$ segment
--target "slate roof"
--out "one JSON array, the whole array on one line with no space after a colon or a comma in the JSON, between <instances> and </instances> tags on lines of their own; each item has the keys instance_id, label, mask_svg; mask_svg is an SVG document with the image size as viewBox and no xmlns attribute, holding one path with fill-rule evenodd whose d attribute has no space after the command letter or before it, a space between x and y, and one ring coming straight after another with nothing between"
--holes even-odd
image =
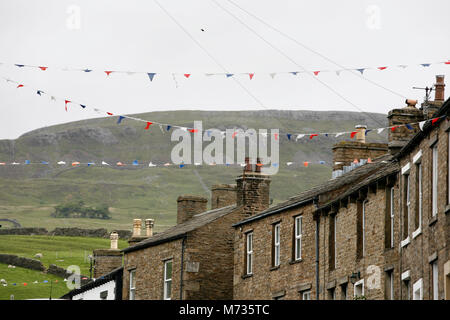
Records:
<instances>
[{"instance_id":1,"label":"slate roof","mask_svg":"<svg viewBox=\"0 0 450 320\"><path fill-rule=\"evenodd\" d=\"M351 187L353 183L361 181L362 179L366 179L386 166L391 162L392 158L391 154L387 154L374 159L372 163L368 163L352 170L334 179L331 179L324 183L310 189L290 198L288 200L274 206L258 214L241 221L233 225L234 228L252 221L258 220L285 210L291 208L313 201L321 194L346 186Z\"/></svg>"},{"instance_id":2,"label":"slate roof","mask_svg":"<svg viewBox=\"0 0 450 320\"><path fill-rule=\"evenodd\" d=\"M209 223L219 218L232 212L236 207L236 205L232 205L220 208L203 212L195 215L190 219L184 222L185 223L178 224L164 231L142 241L134 245L129 247L122 250L125 253L156 245L165 242L173 240L182 238L188 233Z\"/></svg>"}]
</instances>

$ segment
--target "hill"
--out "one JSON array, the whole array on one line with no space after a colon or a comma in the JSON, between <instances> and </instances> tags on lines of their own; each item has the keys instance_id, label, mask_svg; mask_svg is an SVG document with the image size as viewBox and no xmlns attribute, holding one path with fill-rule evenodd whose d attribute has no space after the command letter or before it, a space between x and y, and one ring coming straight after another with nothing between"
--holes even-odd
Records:
<instances>
[{"instance_id":1,"label":"hill","mask_svg":"<svg viewBox=\"0 0 450 320\"><path fill-rule=\"evenodd\" d=\"M209 166L163 167L110 167L86 166L76 167L56 165L58 161L102 162L115 163L119 161L129 163L133 161L160 163L170 162L170 151L177 142L171 142L170 133L155 126L146 131L141 122L124 119L121 124L117 124L117 116L73 122L31 131L14 140L0 140L0 162L49 161L49 165L0 166L0 218L13 218L23 226L46 227L76 226L86 228L131 229L132 218L155 218L157 232L175 223L177 195L189 193L209 197L209 188L215 183L233 183L235 178L241 171L240 167ZM368 114L353 112L342 112L290 111L270 110L266 111L191 111L156 112L134 115L143 119L183 126L192 126L194 120L202 120L204 129L215 128L223 130L230 128L278 129L282 132L328 132L351 131L355 125L364 124L370 128L388 125L385 114ZM349 137L318 136L313 139L302 139L297 142L288 140L285 136L280 136L280 169L278 174L272 177L271 198L276 203L328 179L331 175L332 145L338 141ZM112 219L104 220L81 218L50 218L54 206L71 200L82 200L88 205L107 204L110 208ZM367 137L368 141L384 142L386 137L371 133ZM306 167L284 165L288 161L317 163ZM317 161L325 161L326 165L319 165Z\"/></svg>"}]
</instances>

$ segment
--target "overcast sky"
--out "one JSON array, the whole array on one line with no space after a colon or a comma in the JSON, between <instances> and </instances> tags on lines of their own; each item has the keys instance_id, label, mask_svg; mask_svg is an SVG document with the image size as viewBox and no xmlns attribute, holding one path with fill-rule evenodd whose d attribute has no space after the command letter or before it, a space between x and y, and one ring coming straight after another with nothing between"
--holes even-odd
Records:
<instances>
[{"instance_id":1,"label":"overcast sky","mask_svg":"<svg viewBox=\"0 0 450 320\"><path fill-rule=\"evenodd\" d=\"M309 70L335 70L339 67L286 39L238 9L226 0L216 0L264 38L271 46L262 40L210 0L157 0L213 57L214 61L161 10L154 1L78 0L0 0L0 63L0 75L52 94L116 113L136 113L160 110L248 110L269 109L366 111L386 113L390 108L404 106L404 97L422 100L424 93L411 87L433 85L436 74L444 74L449 82L450 65L414 66L404 69L393 67L382 71L368 70L363 73L365 77L401 95L394 94L347 72L338 76L333 72L319 74L318 78L358 107L343 100L312 76L283 74L270 78L271 72ZM447 16L450 11L450 0L420 1L405 0L387 1L373 0L313 1L283 0L232 0L248 11L302 43L344 66L355 68L416 64L450 60L450 21ZM74 107L65 112L63 102L54 103L26 88L16 89L14 85L2 80L0 84L0 139L13 139L28 131L45 126L95 117L95 113ZM72 72L56 70L63 67L154 72L158 73L152 83L144 73L137 75ZM232 77L204 77L204 73L225 72L214 60L218 61L229 73L256 72L253 80L243 75L237 78L255 98L242 89ZM47 71L13 67L13 63L49 66ZM190 78L177 77L177 88L171 73L193 73ZM77 7L80 13L77 27Z\"/></svg>"}]
</instances>

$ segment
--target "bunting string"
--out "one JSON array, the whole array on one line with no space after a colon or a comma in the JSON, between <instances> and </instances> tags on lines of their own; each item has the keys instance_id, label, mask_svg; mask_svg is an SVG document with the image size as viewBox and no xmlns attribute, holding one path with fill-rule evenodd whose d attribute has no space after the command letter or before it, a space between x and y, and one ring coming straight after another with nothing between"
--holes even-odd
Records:
<instances>
[{"instance_id":1,"label":"bunting string","mask_svg":"<svg viewBox=\"0 0 450 320\"><path fill-rule=\"evenodd\" d=\"M450 65L450 60L445 61L441 61L424 63L395 65L372 66L360 67L356 68L324 69L301 70L283 71L257 72L253 71L247 72L210 72L202 73L182 72L168 73L173 77L177 76L187 79L191 79L200 76L207 77L218 76L226 78L241 76L251 80L257 76L269 76L272 80L278 75L287 75L298 76L309 73L318 76L327 73L333 73L339 77L344 72L358 72L362 75L366 71L370 70L379 72L389 70L403 70L412 67L419 67L426 68L435 65ZM145 71L129 71L116 69L104 70L90 68L58 67L40 66L36 65L12 63L0 62L0 66L5 65L13 66L18 68L35 69L41 71L55 70L67 72L69 71L85 73L87 74L94 73L101 73L105 75L105 78L109 78L114 75L118 74L135 75L139 74L144 75L151 82L160 75L167 73Z\"/></svg>"},{"instance_id":2,"label":"bunting string","mask_svg":"<svg viewBox=\"0 0 450 320\"><path fill-rule=\"evenodd\" d=\"M35 93L41 97L45 95L50 97L50 101L59 101L64 102L64 107L67 112L70 106L77 105L84 110L91 109L96 112L103 115L113 117L117 117L117 124L121 124L124 119L128 119L145 123L144 130L149 130L152 125L158 125L163 133L169 131L173 128L178 128L191 133L196 133L197 129L190 127L185 127L177 125L151 121L122 114L117 114L97 108L90 107L84 104L79 103L71 99L57 97L40 89L35 89L31 88ZM274 136L274 140L279 140L281 136L286 137L286 141L298 141L304 138L311 140L315 137L321 136L338 138L342 136L354 139L357 133L356 129L351 131L331 132L311 132L307 133L303 132L269 132L271 133L263 132L256 133L266 138L269 134ZM448 117L445 115L442 116L417 122L391 126L366 129L365 134L366 135L371 132L375 132L379 134L386 130L394 131L405 126L408 130L414 130L414 126L418 125L419 129L422 130L425 124L430 121L434 125L439 119ZM30 88L29 86L18 82L8 78L2 77L8 83L12 83L18 89L23 90L20 88ZM236 128L235 131L232 135L232 138L243 135L247 136L248 133ZM226 136L226 131L222 131L217 129L208 129L204 131L210 136L213 131L219 131L222 136Z\"/></svg>"}]
</instances>

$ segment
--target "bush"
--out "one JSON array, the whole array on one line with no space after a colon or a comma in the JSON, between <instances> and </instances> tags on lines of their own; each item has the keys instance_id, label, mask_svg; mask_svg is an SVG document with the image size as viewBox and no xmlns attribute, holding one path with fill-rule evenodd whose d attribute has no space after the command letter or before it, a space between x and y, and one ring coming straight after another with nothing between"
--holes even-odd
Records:
<instances>
[{"instance_id":1,"label":"bush","mask_svg":"<svg viewBox=\"0 0 450 320\"><path fill-rule=\"evenodd\" d=\"M78 201L76 202L71 202L55 206L55 211L51 215L52 217L59 218L80 218L103 219L111 219L110 215L109 208L105 203L97 207L89 207L85 205L83 201Z\"/></svg>"}]
</instances>

